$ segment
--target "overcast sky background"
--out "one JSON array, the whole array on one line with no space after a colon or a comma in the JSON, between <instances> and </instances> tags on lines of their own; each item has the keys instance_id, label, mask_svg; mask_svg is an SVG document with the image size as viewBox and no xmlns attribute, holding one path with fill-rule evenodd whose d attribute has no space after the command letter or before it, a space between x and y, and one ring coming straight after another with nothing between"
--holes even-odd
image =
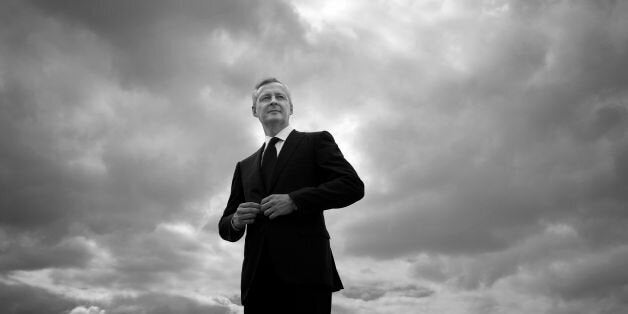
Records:
<instances>
[{"instance_id":1,"label":"overcast sky background","mask_svg":"<svg viewBox=\"0 0 628 314\"><path fill-rule=\"evenodd\" d=\"M92 1L0 0L0 311L4 313L237 313L243 244L221 241L216 225L225 206L235 163L252 153L263 142L263 131L250 112L250 91L260 77L277 76L291 88L295 110L291 125L302 131L329 130L366 184L366 198L347 208L325 212L335 257L346 289L334 295L334 313L626 313L628 309L628 1L493 0L475 1L200 1Z\"/></svg>"}]
</instances>

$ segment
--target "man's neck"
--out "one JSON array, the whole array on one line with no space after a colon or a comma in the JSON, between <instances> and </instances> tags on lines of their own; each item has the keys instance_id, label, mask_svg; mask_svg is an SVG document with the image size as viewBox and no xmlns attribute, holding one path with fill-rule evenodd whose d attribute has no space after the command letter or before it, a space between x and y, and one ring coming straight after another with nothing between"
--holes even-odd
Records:
<instances>
[{"instance_id":1,"label":"man's neck","mask_svg":"<svg viewBox=\"0 0 628 314\"><path fill-rule=\"evenodd\" d=\"M289 126L289 124L274 124L270 125L263 125L263 128L266 136L273 137L275 136L281 131L285 128Z\"/></svg>"}]
</instances>

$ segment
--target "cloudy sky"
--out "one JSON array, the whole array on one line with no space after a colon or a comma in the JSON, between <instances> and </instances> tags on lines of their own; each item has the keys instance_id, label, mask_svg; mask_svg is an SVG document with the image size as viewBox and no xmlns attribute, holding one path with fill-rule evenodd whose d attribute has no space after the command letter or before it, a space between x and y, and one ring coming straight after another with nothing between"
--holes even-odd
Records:
<instances>
[{"instance_id":1,"label":"cloudy sky","mask_svg":"<svg viewBox=\"0 0 628 314\"><path fill-rule=\"evenodd\" d=\"M240 313L239 289L243 244L221 241L216 228L227 198L235 163L253 152L263 141L262 129L250 112L250 90L259 77L276 76L290 85L295 107L292 125L302 131L329 130L366 184L366 198L350 207L325 212L337 263L346 288L334 296L334 313L627 313L628 305L628 107L628 1L507 0L279 1L94 1L0 0L0 311L4 313Z\"/></svg>"}]
</instances>

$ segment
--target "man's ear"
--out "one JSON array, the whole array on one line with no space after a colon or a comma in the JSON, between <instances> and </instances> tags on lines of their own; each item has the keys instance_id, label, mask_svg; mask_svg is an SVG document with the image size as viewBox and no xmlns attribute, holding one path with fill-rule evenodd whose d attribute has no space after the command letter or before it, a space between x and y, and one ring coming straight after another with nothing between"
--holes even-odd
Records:
<instances>
[{"instance_id":1,"label":"man's ear","mask_svg":"<svg viewBox=\"0 0 628 314\"><path fill-rule=\"evenodd\" d=\"M292 115L294 111L293 109L293 105L291 101L290 104L290 114Z\"/></svg>"},{"instance_id":2,"label":"man's ear","mask_svg":"<svg viewBox=\"0 0 628 314\"><path fill-rule=\"evenodd\" d=\"M255 117L259 116L257 115L256 106L254 105L251 107L253 116Z\"/></svg>"}]
</instances>

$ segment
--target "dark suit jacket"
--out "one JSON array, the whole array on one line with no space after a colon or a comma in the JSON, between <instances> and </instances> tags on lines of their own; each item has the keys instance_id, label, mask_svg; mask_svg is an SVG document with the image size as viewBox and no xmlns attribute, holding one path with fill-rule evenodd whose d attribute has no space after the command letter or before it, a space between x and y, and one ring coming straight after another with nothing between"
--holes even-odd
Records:
<instances>
[{"instance_id":1,"label":"dark suit jacket","mask_svg":"<svg viewBox=\"0 0 628 314\"><path fill-rule=\"evenodd\" d=\"M245 202L259 202L265 197L272 194L289 194L299 210L288 215L280 216L272 220L259 213L254 223L246 226L246 233L241 283L242 301L246 305L247 295L257 275L256 271L261 263L261 258L266 257L284 282L300 285L312 285L326 287L333 291L338 291L343 287L336 269L329 242L329 234L326 228L323 213L326 209L346 207L364 196L364 185L351 165L346 161L330 133L325 131L321 132L306 133L293 130L287 138L280 152L269 187L265 187L260 174L260 166L263 147L247 158L237 163L232 182L231 193L219 225L219 233L223 239L234 242L244 236L245 230L236 231L231 224L231 219L239 204Z\"/></svg>"}]
</instances>

